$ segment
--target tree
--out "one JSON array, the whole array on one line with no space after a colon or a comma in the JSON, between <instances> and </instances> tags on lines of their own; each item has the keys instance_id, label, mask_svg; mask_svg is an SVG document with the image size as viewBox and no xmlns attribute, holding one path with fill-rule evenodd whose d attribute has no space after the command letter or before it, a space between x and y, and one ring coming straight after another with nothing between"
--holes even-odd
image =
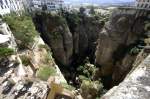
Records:
<instances>
[{"instance_id":1,"label":"tree","mask_svg":"<svg viewBox=\"0 0 150 99\"><path fill-rule=\"evenodd\" d=\"M95 11L93 6L91 6L90 10L90 14L95 15Z\"/></svg>"},{"instance_id":2,"label":"tree","mask_svg":"<svg viewBox=\"0 0 150 99\"><path fill-rule=\"evenodd\" d=\"M84 7L80 7L80 14L84 14L84 13L86 9Z\"/></svg>"},{"instance_id":3,"label":"tree","mask_svg":"<svg viewBox=\"0 0 150 99\"><path fill-rule=\"evenodd\" d=\"M47 5L43 5L42 8L43 11L46 11L47 9Z\"/></svg>"},{"instance_id":4,"label":"tree","mask_svg":"<svg viewBox=\"0 0 150 99\"><path fill-rule=\"evenodd\" d=\"M103 90L103 84L101 82L97 81L83 80L81 86L81 95L82 95L84 99L95 99L97 96L99 92Z\"/></svg>"}]
</instances>

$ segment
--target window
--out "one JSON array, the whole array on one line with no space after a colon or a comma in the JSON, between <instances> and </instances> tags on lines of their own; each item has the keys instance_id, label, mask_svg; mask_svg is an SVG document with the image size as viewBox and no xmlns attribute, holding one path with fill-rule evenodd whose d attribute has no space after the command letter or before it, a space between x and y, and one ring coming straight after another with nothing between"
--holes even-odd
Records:
<instances>
[{"instance_id":1,"label":"window","mask_svg":"<svg viewBox=\"0 0 150 99\"><path fill-rule=\"evenodd\" d=\"M145 6L143 5L145 4L141 4L141 7Z\"/></svg>"},{"instance_id":2,"label":"window","mask_svg":"<svg viewBox=\"0 0 150 99\"><path fill-rule=\"evenodd\" d=\"M148 4L145 4L145 8L149 7L148 6Z\"/></svg>"},{"instance_id":3,"label":"window","mask_svg":"<svg viewBox=\"0 0 150 99\"><path fill-rule=\"evenodd\" d=\"M10 31L10 30L7 26L7 30Z\"/></svg>"},{"instance_id":4,"label":"window","mask_svg":"<svg viewBox=\"0 0 150 99\"><path fill-rule=\"evenodd\" d=\"M2 10L3 8L3 6L1 5Z\"/></svg>"}]
</instances>

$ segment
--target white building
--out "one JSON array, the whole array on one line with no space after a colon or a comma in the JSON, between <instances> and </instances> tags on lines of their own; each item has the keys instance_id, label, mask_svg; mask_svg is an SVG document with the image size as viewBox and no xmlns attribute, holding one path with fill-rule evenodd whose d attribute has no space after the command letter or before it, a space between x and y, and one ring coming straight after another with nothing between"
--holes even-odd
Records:
<instances>
[{"instance_id":1,"label":"white building","mask_svg":"<svg viewBox=\"0 0 150 99\"><path fill-rule=\"evenodd\" d=\"M10 13L10 10L6 4L7 3L3 1L5 0L0 0L0 15L4 15Z\"/></svg>"},{"instance_id":2,"label":"white building","mask_svg":"<svg viewBox=\"0 0 150 99\"><path fill-rule=\"evenodd\" d=\"M38 9L42 10L42 8L43 0L32 0L31 5L32 8L34 9Z\"/></svg>"},{"instance_id":3,"label":"white building","mask_svg":"<svg viewBox=\"0 0 150 99\"><path fill-rule=\"evenodd\" d=\"M50 10L56 10L62 7L62 6L64 2L61 0L46 0L47 9Z\"/></svg>"},{"instance_id":4,"label":"white building","mask_svg":"<svg viewBox=\"0 0 150 99\"><path fill-rule=\"evenodd\" d=\"M2 22L1 18L0 21L0 45L5 45L10 48L14 48L15 49L17 45L16 44L15 39L9 27L6 23Z\"/></svg>"},{"instance_id":5,"label":"white building","mask_svg":"<svg viewBox=\"0 0 150 99\"><path fill-rule=\"evenodd\" d=\"M47 10L52 11L57 10L62 7L62 6L64 2L63 0L31 0L31 2L29 3L31 10L41 10L45 7Z\"/></svg>"},{"instance_id":6,"label":"white building","mask_svg":"<svg viewBox=\"0 0 150 99\"><path fill-rule=\"evenodd\" d=\"M23 5L22 0L0 0L0 15L10 14L8 13L12 12L16 12L20 11L24 9Z\"/></svg>"},{"instance_id":7,"label":"white building","mask_svg":"<svg viewBox=\"0 0 150 99\"><path fill-rule=\"evenodd\" d=\"M150 0L136 0L136 6L139 8L143 8L150 9Z\"/></svg>"}]
</instances>

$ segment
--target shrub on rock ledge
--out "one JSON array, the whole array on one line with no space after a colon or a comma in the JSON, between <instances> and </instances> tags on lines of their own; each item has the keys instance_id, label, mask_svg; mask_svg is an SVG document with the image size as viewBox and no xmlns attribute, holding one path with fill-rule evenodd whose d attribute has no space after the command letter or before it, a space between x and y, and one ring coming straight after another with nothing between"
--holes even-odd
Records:
<instances>
[{"instance_id":1,"label":"shrub on rock ledge","mask_svg":"<svg viewBox=\"0 0 150 99\"><path fill-rule=\"evenodd\" d=\"M45 81L48 80L49 76L54 76L56 73L56 71L54 67L42 66L41 67L37 73L37 77L40 78L40 79Z\"/></svg>"},{"instance_id":2,"label":"shrub on rock ledge","mask_svg":"<svg viewBox=\"0 0 150 99\"><path fill-rule=\"evenodd\" d=\"M20 56L20 57L22 61L22 62L25 66L30 65L30 58L24 55L22 56Z\"/></svg>"},{"instance_id":3,"label":"shrub on rock ledge","mask_svg":"<svg viewBox=\"0 0 150 99\"><path fill-rule=\"evenodd\" d=\"M14 50L10 48L0 47L0 57L6 57L13 54L14 52Z\"/></svg>"},{"instance_id":4,"label":"shrub on rock ledge","mask_svg":"<svg viewBox=\"0 0 150 99\"><path fill-rule=\"evenodd\" d=\"M29 45L33 45L32 44L34 41L34 37L38 35L37 31L36 30L32 21L32 18L30 16L24 15L18 16L14 14L9 15L11 16L7 16L3 17L3 20L6 21L9 26L15 37L19 48L21 49L30 48Z\"/></svg>"},{"instance_id":5,"label":"shrub on rock ledge","mask_svg":"<svg viewBox=\"0 0 150 99\"><path fill-rule=\"evenodd\" d=\"M97 81L83 80L81 86L81 95L82 95L84 99L95 99L97 96L99 92L103 90L103 86L102 83L101 83L98 81Z\"/></svg>"}]
</instances>

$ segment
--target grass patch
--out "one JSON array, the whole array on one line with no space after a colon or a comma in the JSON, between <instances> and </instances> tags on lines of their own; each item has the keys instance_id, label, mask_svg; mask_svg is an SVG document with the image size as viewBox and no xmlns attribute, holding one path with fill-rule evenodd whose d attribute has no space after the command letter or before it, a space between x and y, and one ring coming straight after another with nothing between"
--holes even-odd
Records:
<instances>
[{"instance_id":1,"label":"grass patch","mask_svg":"<svg viewBox=\"0 0 150 99\"><path fill-rule=\"evenodd\" d=\"M41 79L42 80L47 81L49 77L49 76L53 76L56 75L56 69L54 67L42 66L37 73L37 77Z\"/></svg>"},{"instance_id":2,"label":"grass patch","mask_svg":"<svg viewBox=\"0 0 150 99\"><path fill-rule=\"evenodd\" d=\"M20 56L20 57L22 61L22 62L25 66L30 65L30 58L24 55L22 56Z\"/></svg>"},{"instance_id":3,"label":"grass patch","mask_svg":"<svg viewBox=\"0 0 150 99\"><path fill-rule=\"evenodd\" d=\"M14 50L10 48L2 47L0 47L0 57L6 57L11 55L14 54Z\"/></svg>"}]
</instances>

